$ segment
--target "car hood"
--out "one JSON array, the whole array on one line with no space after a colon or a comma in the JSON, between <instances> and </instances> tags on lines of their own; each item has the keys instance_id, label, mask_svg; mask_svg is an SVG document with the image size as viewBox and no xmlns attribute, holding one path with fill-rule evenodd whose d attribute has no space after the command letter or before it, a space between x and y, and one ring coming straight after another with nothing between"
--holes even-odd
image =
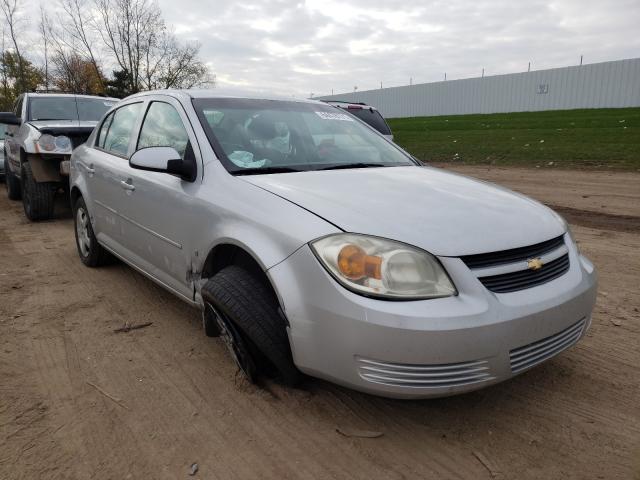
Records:
<instances>
[{"instance_id":1,"label":"car hood","mask_svg":"<svg viewBox=\"0 0 640 480\"><path fill-rule=\"evenodd\" d=\"M80 127L93 128L97 125L98 121L89 121L67 120L38 120L36 121L30 121L29 123L39 130L45 128L55 128L76 127Z\"/></svg>"},{"instance_id":2,"label":"car hood","mask_svg":"<svg viewBox=\"0 0 640 480\"><path fill-rule=\"evenodd\" d=\"M373 235L400 241L419 247L439 256L457 256L496 251L530 245L550 239L565 233L564 223L559 216L540 203L501 187L430 167L389 167L245 176L241 178L316 214L345 231Z\"/></svg>"},{"instance_id":3,"label":"car hood","mask_svg":"<svg viewBox=\"0 0 640 480\"><path fill-rule=\"evenodd\" d=\"M57 120L42 120L40 121L31 121L28 123L34 127L43 134L62 135L60 134L75 135L83 135L90 134L98 123L97 121Z\"/></svg>"}]
</instances>

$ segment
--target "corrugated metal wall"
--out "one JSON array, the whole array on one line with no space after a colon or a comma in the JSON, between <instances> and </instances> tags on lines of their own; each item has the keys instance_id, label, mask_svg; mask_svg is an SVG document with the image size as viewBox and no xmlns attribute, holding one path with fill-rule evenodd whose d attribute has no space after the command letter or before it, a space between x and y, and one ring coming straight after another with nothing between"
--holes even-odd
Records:
<instances>
[{"instance_id":1,"label":"corrugated metal wall","mask_svg":"<svg viewBox=\"0 0 640 480\"><path fill-rule=\"evenodd\" d=\"M484 113L573 109L579 108L640 107L640 58L520 73L404 86L319 97L316 99L358 101L375 106L388 118Z\"/></svg>"}]
</instances>

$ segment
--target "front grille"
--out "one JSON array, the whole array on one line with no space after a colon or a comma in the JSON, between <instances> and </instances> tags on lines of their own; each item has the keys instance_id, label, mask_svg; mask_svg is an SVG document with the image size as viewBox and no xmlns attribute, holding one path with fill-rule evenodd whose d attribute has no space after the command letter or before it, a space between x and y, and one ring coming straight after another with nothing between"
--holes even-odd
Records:
<instances>
[{"instance_id":1,"label":"front grille","mask_svg":"<svg viewBox=\"0 0 640 480\"><path fill-rule=\"evenodd\" d=\"M547 263L541 269L533 271L529 269L489 276L479 277L480 282L488 289L496 293L508 293L529 288L543 284L555 279L567 272L569 268L569 257L567 253L560 257Z\"/></svg>"},{"instance_id":2,"label":"front grille","mask_svg":"<svg viewBox=\"0 0 640 480\"><path fill-rule=\"evenodd\" d=\"M372 360L357 357L359 375L364 379L374 383L392 386L423 388L434 388L453 387L488 381L494 378L490 372L487 360L482 360L451 364L421 365L392 363Z\"/></svg>"},{"instance_id":3,"label":"front grille","mask_svg":"<svg viewBox=\"0 0 640 480\"><path fill-rule=\"evenodd\" d=\"M585 325L586 319L584 318L573 325L565 329L560 332L533 343L511 350L510 355L511 370L514 374L519 373L536 365L556 355L576 343L583 331Z\"/></svg>"},{"instance_id":4,"label":"front grille","mask_svg":"<svg viewBox=\"0 0 640 480\"><path fill-rule=\"evenodd\" d=\"M524 261L541 256L558 248L564 244L563 235L559 237L543 242L529 246L510 249L502 251L464 256L460 258L471 269L487 268L510 263L514 263Z\"/></svg>"}]
</instances>

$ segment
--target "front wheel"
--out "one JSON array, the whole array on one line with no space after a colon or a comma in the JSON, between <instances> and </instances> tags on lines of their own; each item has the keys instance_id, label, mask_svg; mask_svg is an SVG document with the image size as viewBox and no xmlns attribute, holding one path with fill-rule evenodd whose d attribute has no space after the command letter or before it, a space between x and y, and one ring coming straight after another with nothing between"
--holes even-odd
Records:
<instances>
[{"instance_id":1,"label":"front wheel","mask_svg":"<svg viewBox=\"0 0 640 480\"><path fill-rule=\"evenodd\" d=\"M285 384L293 386L299 381L301 375L293 363L285 322L279 312L278 302L273 293L261 280L241 267L233 265L223 269L207 281L202 289L202 296L205 303L205 329L210 321L208 334L219 334L225 343L238 367L242 370L250 381L254 382L258 374L274 374L282 379Z\"/></svg>"},{"instance_id":2,"label":"front wheel","mask_svg":"<svg viewBox=\"0 0 640 480\"><path fill-rule=\"evenodd\" d=\"M73 208L76 244L81 261L88 267L97 267L108 263L110 259L110 255L98 242L94 234L86 204L81 196L76 201Z\"/></svg>"}]
</instances>

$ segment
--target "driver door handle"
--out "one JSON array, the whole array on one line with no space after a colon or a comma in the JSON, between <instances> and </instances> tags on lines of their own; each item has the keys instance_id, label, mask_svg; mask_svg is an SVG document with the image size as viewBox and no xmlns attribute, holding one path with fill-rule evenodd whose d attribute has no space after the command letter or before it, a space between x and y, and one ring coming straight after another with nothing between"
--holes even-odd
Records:
<instances>
[{"instance_id":1,"label":"driver door handle","mask_svg":"<svg viewBox=\"0 0 640 480\"><path fill-rule=\"evenodd\" d=\"M120 183L121 187L126 190L130 191L134 191L135 190L135 186L128 182L131 180L127 181L122 180Z\"/></svg>"}]
</instances>

